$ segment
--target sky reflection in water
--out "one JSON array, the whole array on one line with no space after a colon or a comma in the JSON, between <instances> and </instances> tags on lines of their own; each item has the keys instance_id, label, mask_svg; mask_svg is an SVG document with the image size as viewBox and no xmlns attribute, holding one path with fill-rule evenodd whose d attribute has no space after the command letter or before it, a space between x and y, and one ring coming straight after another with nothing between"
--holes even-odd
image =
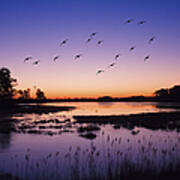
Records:
<instances>
[{"instance_id":1,"label":"sky reflection in water","mask_svg":"<svg viewBox=\"0 0 180 180\"><path fill-rule=\"evenodd\" d=\"M11 133L5 136L1 134L0 137L0 171L11 173L20 177L23 178L27 177L48 179L51 174L66 179L71 178L72 172L76 172L81 177L85 176L89 177L92 171L96 174L106 174L110 164L112 169L112 174L116 175L116 169L122 165L129 163L143 170L149 167L155 168L157 171L162 169L167 168L171 165L176 166L180 161L180 134L175 131L158 130L154 131L142 128L137 129L141 131L137 135L133 135L131 130L125 129L126 128L115 129L110 125L101 125L99 131L92 131L96 136L96 138L92 140L82 138L77 131L78 125L73 125L70 129L74 131L67 131L58 135L51 136L40 134ZM31 123L45 119L48 120L55 118L62 121L73 115L92 114L105 115L118 114L127 114L143 112L157 112L162 110L155 107L155 104L149 103L59 103L56 105L77 105L77 109L70 112L63 112L45 115L38 115L32 114L19 117L21 123L29 122ZM52 123L43 125L46 126L52 124ZM95 166L95 170L91 168ZM65 124L74 122L68 122Z\"/></svg>"}]
</instances>

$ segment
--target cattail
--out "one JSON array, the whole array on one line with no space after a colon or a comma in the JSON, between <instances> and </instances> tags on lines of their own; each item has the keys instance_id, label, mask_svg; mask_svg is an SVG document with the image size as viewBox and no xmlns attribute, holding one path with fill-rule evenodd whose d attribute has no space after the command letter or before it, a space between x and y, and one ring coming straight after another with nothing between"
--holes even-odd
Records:
<instances>
[{"instance_id":1,"label":"cattail","mask_svg":"<svg viewBox=\"0 0 180 180\"><path fill-rule=\"evenodd\" d=\"M107 140L109 143L110 139L110 135L108 135Z\"/></svg>"},{"instance_id":2,"label":"cattail","mask_svg":"<svg viewBox=\"0 0 180 180\"><path fill-rule=\"evenodd\" d=\"M19 168L19 164L17 162L16 164L16 168Z\"/></svg>"},{"instance_id":3,"label":"cattail","mask_svg":"<svg viewBox=\"0 0 180 180\"><path fill-rule=\"evenodd\" d=\"M142 148L141 147L143 154L145 150L144 146L143 145Z\"/></svg>"},{"instance_id":4,"label":"cattail","mask_svg":"<svg viewBox=\"0 0 180 180\"><path fill-rule=\"evenodd\" d=\"M165 156L167 153L167 151L166 150L162 150L162 152Z\"/></svg>"},{"instance_id":5,"label":"cattail","mask_svg":"<svg viewBox=\"0 0 180 180\"><path fill-rule=\"evenodd\" d=\"M94 146L93 145L92 149L95 153L96 150L96 147Z\"/></svg>"},{"instance_id":6,"label":"cattail","mask_svg":"<svg viewBox=\"0 0 180 180\"><path fill-rule=\"evenodd\" d=\"M27 152L30 152L30 148L29 149L28 147Z\"/></svg>"},{"instance_id":7,"label":"cattail","mask_svg":"<svg viewBox=\"0 0 180 180\"><path fill-rule=\"evenodd\" d=\"M114 144L114 138L111 143L111 146L115 145Z\"/></svg>"},{"instance_id":8,"label":"cattail","mask_svg":"<svg viewBox=\"0 0 180 180\"><path fill-rule=\"evenodd\" d=\"M59 154L59 152L56 152L56 158Z\"/></svg>"},{"instance_id":9,"label":"cattail","mask_svg":"<svg viewBox=\"0 0 180 180\"><path fill-rule=\"evenodd\" d=\"M81 149L79 145L77 148L77 151L80 151Z\"/></svg>"},{"instance_id":10,"label":"cattail","mask_svg":"<svg viewBox=\"0 0 180 180\"><path fill-rule=\"evenodd\" d=\"M52 156L51 152L49 155L49 158L53 157Z\"/></svg>"},{"instance_id":11,"label":"cattail","mask_svg":"<svg viewBox=\"0 0 180 180\"><path fill-rule=\"evenodd\" d=\"M70 156L69 153L68 153L64 155L64 158L68 158Z\"/></svg>"},{"instance_id":12,"label":"cattail","mask_svg":"<svg viewBox=\"0 0 180 180\"><path fill-rule=\"evenodd\" d=\"M154 154L156 154L157 150L158 149L154 148L153 149Z\"/></svg>"},{"instance_id":13,"label":"cattail","mask_svg":"<svg viewBox=\"0 0 180 180\"><path fill-rule=\"evenodd\" d=\"M29 161L29 157L30 156L26 155L25 156L26 161Z\"/></svg>"},{"instance_id":14,"label":"cattail","mask_svg":"<svg viewBox=\"0 0 180 180\"><path fill-rule=\"evenodd\" d=\"M69 152L71 152L72 148L72 146L69 147Z\"/></svg>"},{"instance_id":15,"label":"cattail","mask_svg":"<svg viewBox=\"0 0 180 180\"><path fill-rule=\"evenodd\" d=\"M147 144L150 146L152 146L152 143L150 142Z\"/></svg>"},{"instance_id":16,"label":"cattail","mask_svg":"<svg viewBox=\"0 0 180 180\"><path fill-rule=\"evenodd\" d=\"M99 156L100 154L99 150L96 154L96 156Z\"/></svg>"},{"instance_id":17,"label":"cattail","mask_svg":"<svg viewBox=\"0 0 180 180\"><path fill-rule=\"evenodd\" d=\"M36 162L36 167L39 168L39 164L40 163Z\"/></svg>"}]
</instances>

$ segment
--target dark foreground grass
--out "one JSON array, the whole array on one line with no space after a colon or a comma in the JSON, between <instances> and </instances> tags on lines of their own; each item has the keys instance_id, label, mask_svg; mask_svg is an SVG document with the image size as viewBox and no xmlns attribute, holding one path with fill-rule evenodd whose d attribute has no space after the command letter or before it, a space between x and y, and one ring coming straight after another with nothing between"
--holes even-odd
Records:
<instances>
[{"instance_id":1,"label":"dark foreground grass","mask_svg":"<svg viewBox=\"0 0 180 180\"><path fill-rule=\"evenodd\" d=\"M137 180L180 180L180 158L179 154L180 144L177 144L180 140L178 139L172 144L166 147L159 148L159 145L150 141L148 143L147 139L136 142L137 150L130 140L119 137L112 137L103 133L102 134L103 138L102 147L100 147L91 141L87 147L75 146L69 146L65 152L58 151L47 153L40 157L34 157L31 149L19 154L15 154L5 159L5 162L0 161L0 172L7 172L6 166L12 167L8 172L12 172L13 176L1 173L2 180L13 180L18 178L25 180ZM124 151L122 142L127 141L128 145ZM169 143L171 139L170 140L165 143Z\"/></svg>"},{"instance_id":2,"label":"dark foreground grass","mask_svg":"<svg viewBox=\"0 0 180 180\"><path fill-rule=\"evenodd\" d=\"M10 175L12 174L5 173L1 173L0 171L0 180L21 180L17 177Z\"/></svg>"},{"instance_id":3,"label":"dark foreground grass","mask_svg":"<svg viewBox=\"0 0 180 180\"><path fill-rule=\"evenodd\" d=\"M80 160L77 154L71 159L70 155L65 157L67 161L63 164L59 165L56 160L51 164L48 160L43 162L29 162L29 164L24 165L24 167L19 166L20 170L17 169L20 178L15 175L13 175L6 173L0 173L0 180L180 180L180 165L175 165L177 166L172 168L171 164L165 167L167 168L157 169L152 163L148 168L147 163L145 168L138 166L127 159L120 163L118 163L114 166L110 160L106 165L106 169L101 171L101 167L97 167L97 165L95 162L95 156L99 156L97 151L94 155L91 154L87 160L87 164L81 165ZM63 171L60 167L64 165L67 169ZM67 173L66 170L70 174L64 174L64 172ZM50 169L54 169L52 173ZM49 167L53 165L55 167ZM74 164L71 163L74 162Z\"/></svg>"}]
</instances>

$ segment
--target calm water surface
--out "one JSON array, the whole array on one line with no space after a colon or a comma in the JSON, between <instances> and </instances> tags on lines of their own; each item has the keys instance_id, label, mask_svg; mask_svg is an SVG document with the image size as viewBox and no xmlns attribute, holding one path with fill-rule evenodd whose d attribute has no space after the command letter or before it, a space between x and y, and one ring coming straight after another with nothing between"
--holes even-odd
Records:
<instances>
[{"instance_id":1,"label":"calm water surface","mask_svg":"<svg viewBox=\"0 0 180 180\"><path fill-rule=\"evenodd\" d=\"M134 114L146 112L152 112L171 111L175 111L172 109L166 108L158 108L159 103L153 102L99 102L101 103L95 102L68 102L64 103L47 103L43 105L47 105L64 106L74 106L77 108L76 109L70 112L66 113L64 112L58 114L62 114L83 115L113 115ZM167 106L165 105L172 105L170 104L165 103L167 104L160 103L165 107ZM180 104L175 104L176 106Z\"/></svg>"},{"instance_id":2,"label":"calm water surface","mask_svg":"<svg viewBox=\"0 0 180 180\"><path fill-rule=\"evenodd\" d=\"M97 137L91 140L80 136L77 130L82 125L74 124L73 115L110 115L133 114L147 112L174 111L171 109L160 109L156 107L157 103L146 103L51 103L46 105L69 106L76 106L76 109L68 112L63 112L44 114L40 115L34 114L17 115L13 118L18 118L17 128L21 128L27 126L23 131L18 133L0 134L0 172L7 172L22 178L39 179L55 179L59 178L64 179L72 179L72 176L77 176L78 179L85 177L92 179L91 175L93 174L106 176L110 168L112 172L112 175L117 176L117 172L122 171L122 167L128 164L128 163L143 170L149 167L155 168L157 171L166 168L171 165L176 166L176 164L180 163L180 133L175 131L159 130L154 131L142 128L135 128L139 133L135 135L132 134L132 131L124 128L118 129L114 129L112 125L105 125L99 126L100 130L91 132ZM35 134L27 133L29 127L32 130L39 130L43 133ZM63 122L59 124L50 120L55 119ZM57 128L60 124L63 128ZM45 120L48 123L41 123Z\"/></svg>"}]
</instances>

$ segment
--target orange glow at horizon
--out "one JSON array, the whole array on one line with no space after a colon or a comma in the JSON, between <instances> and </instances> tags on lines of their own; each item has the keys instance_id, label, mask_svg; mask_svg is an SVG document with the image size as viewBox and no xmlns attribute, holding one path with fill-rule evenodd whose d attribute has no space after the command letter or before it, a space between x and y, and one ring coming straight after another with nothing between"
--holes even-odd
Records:
<instances>
[{"instance_id":1,"label":"orange glow at horizon","mask_svg":"<svg viewBox=\"0 0 180 180\"><path fill-rule=\"evenodd\" d=\"M179 29L180 25L178 20L179 10L176 2L163 3L155 1L153 2L131 3L124 1L115 1L99 2L93 1L79 3L73 1L67 2L63 1L50 2L52 1L40 2L25 2L10 4L4 1L0 7L0 16L2 24L0 29L1 39L1 51L0 55L1 67L7 67L12 73L12 77L17 79L18 85L15 89L31 89L31 96L35 98L35 91L34 86L41 89L48 98L65 98L86 97L91 98L103 96L119 97L140 96L152 96L155 91L161 88L169 88L180 83L180 78L179 69L180 65L179 36ZM98 32L88 44L86 42L93 32ZM123 23L129 18L133 18L134 22L127 24ZM68 38L68 42L61 47L59 43ZM148 22L141 25L136 24L143 19ZM96 76L97 70L105 70L105 72ZM74 57L78 54L82 54L82 57L75 60ZM26 57L33 57L30 61L23 62ZM97 45L98 40L103 40L103 44ZM155 37L152 43L148 43L151 37ZM110 68L109 65L115 62L116 65ZM38 60L40 60L39 64L35 65L33 63ZM129 51L132 46L136 47L133 51ZM117 54L121 54L118 59L115 58ZM53 59L57 56L61 57L54 61ZM151 58L144 61L147 56Z\"/></svg>"},{"instance_id":2,"label":"orange glow at horizon","mask_svg":"<svg viewBox=\"0 0 180 180\"><path fill-rule=\"evenodd\" d=\"M63 89L57 90L49 90L46 86L46 88L37 87L39 88L45 92L46 97L52 99L56 99L61 98L59 99L74 98L96 98L104 96L108 96L121 98L125 97L138 96L153 96L153 93L157 90L163 87L160 86L159 87L152 89L154 88L148 89L149 88L143 89L143 88L131 90L116 89L114 92L110 90L94 91L84 91L83 93L83 90L79 91L77 91L77 89L73 91L74 90ZM31 87L31 97L34 98L35 98L35 89L34 91ZM177 84L173 84L163 88L168 88L172 87ZM16 88L19 89L21 89L20 87ZM25 88L21 88L23 89L27 89Z\"/></svg>"},{"instance_id":3,"label":"orange glow at horizon","mask_svg":"<svg viewBox=\"0 0 180 180\"><path fill-rule=\"evenodd\" d=\"M46 97L51 98L96 98L102 96L120 97L139 96L152 96L154 92L158 89L163 88L169 88L179 83L180 79L178 75L178 66L175 67L168 65L162 68L161 67L161 63L154 61L150 62L149 64L141 62L136 62L133 58L129 60L123 59L121 61L122 65L121 65L98 76L95 75L96 67L88 61L88 70L84 68L87 63L83 61L76 65L76 64L72 67L70 66L65 68L63 63L58 66L51 65L47 69L46 64L38 67L33 67L25 69L25 70L20 67L18 71L13 68L10 68L12 72L12 76L17 79L18 83L17 89L25 89L30 88L32 97L35 97L35 91L32 86L36 86L45 92ZM136 63L138 68L134 68ZM169 62L163 61L164 64Z\"/></svg>"}]
</instances>

